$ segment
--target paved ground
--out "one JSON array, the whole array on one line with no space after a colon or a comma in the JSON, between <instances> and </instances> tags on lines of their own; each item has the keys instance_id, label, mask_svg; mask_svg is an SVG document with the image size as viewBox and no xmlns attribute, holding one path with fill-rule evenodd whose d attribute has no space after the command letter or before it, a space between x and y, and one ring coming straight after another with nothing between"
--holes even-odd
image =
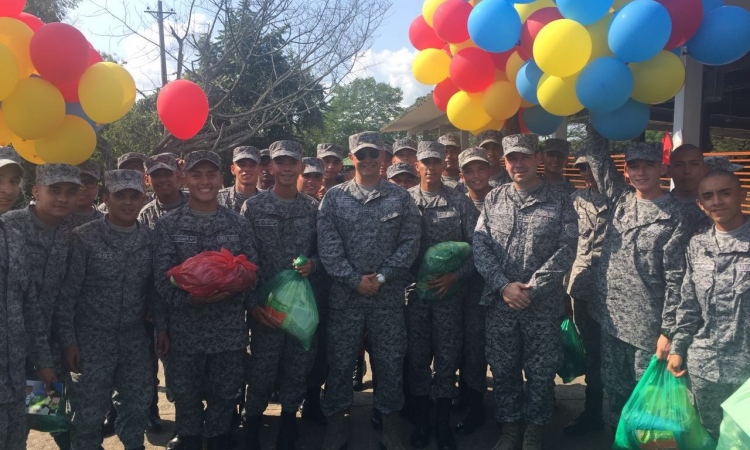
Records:
<instances>
[{"instance_id":1,"label":"paved ground","mask_svg":"<svg viewBox=\"0 0 750 450\"><path fill-rule=\"evenodd\" d=\"M545 437L545 449L554 450L601 450L610 449L612 440L609 430L578 438L567 437L562 432L563 426L579 414L583 408L585 386L581 377L568 385L562 385L560 378L556 387L557 407L552 424ZM352 409L352 438L349 450L374 450L378 448L378 433L371 428L369 422L372 405L372 392L369 370L366 376L365 392L355 393L355 403ZM147 433L146 446L147 450L162 449L172 436L174 421L174 405L167 401L164 389L159 390L161 416L164 421L165 429L163 433ZM456 436L459 450L491 450L499 434L493 420L489 420L484 427L469 437ZM297 420L303 438L298 441L298 450L318 450L322 446L325 429L301 420ZM279 421L280 406L272 403L266 412L262 437L265 449L273 450ZM48 434L31 431L28 442L28 450L56 450L56 446ZM107 450L122 450L123 446L115 436L105 439L103 446ZM404 445L407 450L411 426L404 421L402 432ZM493 417L491 409L492 401L490 391L485 400L488 420ZM454 414L452 420L453 425L460 419L461 414ZM241 428L236 435L240 443L242 438ZM434 439L427 450L435 450Z\"/></svg>"}]
</instances>

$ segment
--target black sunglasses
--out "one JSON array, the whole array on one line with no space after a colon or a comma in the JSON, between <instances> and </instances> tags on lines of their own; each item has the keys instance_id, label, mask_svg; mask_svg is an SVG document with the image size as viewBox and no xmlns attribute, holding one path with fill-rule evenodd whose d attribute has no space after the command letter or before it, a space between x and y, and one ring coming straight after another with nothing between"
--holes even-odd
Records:
<instances>
[{"instance_id":1,"label":"black sunglasses","mask_svg":"<svg viewBox=\"0 0 750 450\"><path fill-rule=\"evenodd\" d=\"M360 161L364 160L366 156L368 156L372 159L377 159L380 155L380 150L372 148L368 148L366 149L362 149L354 153L354 156Z\"/></svg>"}]
</instances>

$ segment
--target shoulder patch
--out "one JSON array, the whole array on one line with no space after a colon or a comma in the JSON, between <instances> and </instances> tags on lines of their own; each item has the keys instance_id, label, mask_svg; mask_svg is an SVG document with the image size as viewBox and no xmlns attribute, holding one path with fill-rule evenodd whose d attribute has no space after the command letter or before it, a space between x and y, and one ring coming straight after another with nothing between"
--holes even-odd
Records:
<instances>
[{"instance_id":1,"label":"shoulder patch","mask_svg":"<svg viewBox=\"0 0 750 450\"><path fill-rule=\"evenodd\" d=\"M576 224L570 223L569 223L564 226L564 231L566 235L572 238L574 238L578 236L578 230Z\"/></svg>"}]
</instances>

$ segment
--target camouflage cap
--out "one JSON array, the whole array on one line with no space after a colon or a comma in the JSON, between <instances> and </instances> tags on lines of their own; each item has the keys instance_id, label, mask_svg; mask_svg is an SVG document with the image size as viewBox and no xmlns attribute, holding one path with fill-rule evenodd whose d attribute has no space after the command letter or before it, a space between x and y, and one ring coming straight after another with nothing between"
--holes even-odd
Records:
<instances>
[{"instance_id":1,"label":"camouflage cap","mask_svg":"<svg viewBox=\"0 0 750 450\"><path fill-rule=\"evenodd\" d=\"M119 169L125 162L135 159L139 160L144 163L148 160L147 156L143 154L135 152L130 152L124 154L118 158L117 165Z\"/></svg>"},{"instance_id":2,"label":"camouflage cap","mask_svg":"<svg viewBox=\"0 0 750 450\"><path fill-rule=\"evenodd\" d=\"M395 141L393 148L393 154L396 155L400 151L405 149L412 150L416 152L418 147L417 142L409 138L403 138Z\"/></svg>"},{"instance_id":3,"label":"camouflage cap","mask_svg":"<svg viewBox=\"0 0 750 450\"><path fill-rule=\"evenodd\" d=\"M322 143L317 145L317 158L322 159L329 156L333 156L339 159L339 160L343 160L345 156L345 150L340 146L336 144L330 143Z\"/></svg>"},{"instance_id":4,"label":"camouflage cap","mask_svg":"<svg viewBox=\"0 0 750 450\"><path fill-rule=\"evenodd\" d=\"M436 158L441 160L441 161L445 159L446 150L445 145L435 141L421 141L418 145L417 155L417 159L421 161L430 158Z\"/></svg>"},{"instance_id":5,"label":"camouflage cap","mask_svg":"<svg viewBox=\"0 0 750 450\"><path fill-rule=\"evenodd\" d=\"M368 131L349 136L349 150L352 154L363 148L374 148L378 150L383 150L383 147L380 133L371 131Z\"/></svg>"},{"instance_id":6,"label":"camouflage cap","mask_svg":"<svg viewBox=\"0 0 750 450\"><path fill-rule=\"evenodd\" d=\"M0 168L10 164L14 164L18 166L23 171L22 163L22 159L15 149L8 147L4 146L0 146Z\"/></svg>"},{"instance_id":7,"label":"camouflage cap","mask_svg":"<svg viewBox=\"0 0 750 450\"><path fill-rule=\"evenodd\" d=\"M460 137L453 133L449 133L439 137L438 142L446 146L453 146L461 148L461 144Z\"/></svg>"},{"instance_id":8,"label":"camouflage cap","mask_svg":"<svg viewBox=\"0 0 750 450\"><path fill-rule=\"evenodd\" d=\"M724 170L730 172L736 172L744 169L743 165L731 163L728 156L708 156L704 158L704 163L708 166L710 170Z\"/></svg>"},{"instance_id":9,"label":"camouflage cap","mask_svg":"<svg viewBox=\"0 0 750 450\"><path fill-rule=\"evenodd\" d=\"M461 169L470 162L475 161L481 161L489 164L489 159L486 150L480 147L473 147L462 151L459 155L459 168Z\"/></svg>"},{"instance_id":10,"label":"camouflage cap","mask_svg":"<svg viewBox=\"0 0 750 450\"><path fill-rule=\"evenodd\" d=\"M552 138L544 141L544 146L542 150L543 153L558 152L562 154L567 157L570 152L570 143L566 140L562 139Z\"/></svg>"},{"instance_id":11,"label":"camouflage cap","mask_svg":"<svg viewBox=\"0 0 750 450\"><path fill-rule=\"evenodd\" d=\"M143 175L141 172L134 170L129 170L120 169L116 170L105 171L104 180L105 186L108 192L113 193L128 189L132 189L144 193L143 179Z\"/></svg>"},{"instance_id":12,"label":"camouflage cap","mask_svg":"<svg viewBox=\"0 0 750 450\"><path fill-rule=\"evenodd\" d=\"M189 152L185 157L185 170L188 171L192 169L196 164L202 161L206 161L210 162L220 169L221 167L221 158L215 152L203 150Z\"/></svg>"},{"instance_id":13,"label":"camouflage cap","mask_svg":"<svg viewBox=\"0 0 750 450\"><path fill-rule=\"evenodd\" d=\"M270 160L270 150L268 149L263 149L259 151L261 159L261 160L265 157L269 158Z\"/></svg>"},{"instance_id":14,"label":"camouflage cap","mask_svg":"<svg viewBox=\"0 0 750 450\"><path fill-rule=\"evenodd\" d=\"M538 136L531 134L517 134L504 137L502 140L502 144L504 151L504 156L515 152L534 155L537 151L538 147Z\"/></svg>"},{"instance_id":15,"label":"camouflage cap","mask_svg":"<svg viewBox=\"0 0 750 450\"><path fill-rule=\"evenodd\" d=\"M325 171L323 163L320 159L313 157L305 157L301 159L305 167L303 174L312 173L318 173L322 175Z\"/></svg>"},{"instance_id":16,"label":"camouflage cap","mask_svg":"<svg viewBox=\"0 0 750 450\"><path fill-rule=\"evenodd\" d=\"M393 155L393 147L391 144L387 143L383 143L383 150L389 154L389 155Z\"/></svg>"},{"instance_id":17,"label":"camouflage cap","mask_svg":"<svg viewBox=\"0 0 750 450\"><path fill-rule=\"evenodd\" d=\"M476 146L481 147L487 143L495 143L498 145L502 145L503 140L503 136L501 132L496 130L486 130L477 135L475 139Z\"/></svg>"},{"instance_id":18,"label":"camouflage cap","mask_svg":"<svg viewBox=\"0 0 750 450\"><path fill-rule=\"evenodd\" d=\"M260 165L261 157L260 151L256 147L250 146L241 146L237 147L233 150L233 155L232 162L236 162L243 159L250 159L254 161Z\"/></svg>"},{"instance_id":19,"label":"camouflage cap","mask_svg":"<svg viewBox=\"0 0 750 450\"><path fill-rule=\"evenodd\" d=\"M589 164L586 156L578 156L574 163L574 167L585 164Z\"/></svg>"},{"instance_id":20,"label":"camouflage cap","mask_svg":"<svg viewBox=\"0 0 750 450\"><path fill-rule=\"evenodd\" d=\"M387 178L390 179L402 173L406 173L416 178L419 178L415 171L414 167L410 164L401 162L397 162L399 163L394 164L387 169Z\"/></svg>"},{"instance_id":21,"label":"camouflage cap","mask_svg":"<svg viewBox=\"0 0 750 450\"><path fill-rule=\"evenodd\" d=\"M298 160L302 160L302 146L299 142L291 140L282 140L272 143L269 148L271 159L284 156L288 156Z\"/></svg>"},{"instance_id":22,"label":"camouflage cap","mask_svg":"<svg viewBox=\"0 0 750 450\"><path fill-rule=\"evenodd\" d=\"M48 186L60 183L73 183L82 186L80 179L80 169L75 166L67 164L51 163L36 166L36 182L39 184Z\"/></svg>"},{"instance_id":23,"label":"camouflage cap","mask_svg":"<svg viewBox=\"0 0 750 450\"><path fill-rule=\"evenodd\" d=\"M640 159L643 160L657 162L661 162L663 157L663 147L662 143L646 142L639 142L637 143L632 143L625 148L625 161L627 162Z\"/></svg>"},{"instance_id":24,"label":"camouflage cap","mask_svg":"<svg viewBox=\"0 0 750 450\"><path fill-rule=\"evenodd\" d=\"M101 169L100 165L96 162L91 160L88 160L76 166L80 169L80 174L82 175L86 174L98 180L102 179L101 178Z\"/></svg>"},{"instance_id":25,"label":"camouflage cap","mask_svg":"<svg viewBox=\"0 0 750 450\"><path fill-rule=\"evenodd\" d=\"M149 175L157 170L162 169L166 169L173 172L178 172L179 168L175 154L169 153L162 153L151 157L145 162L146 172Z\"/></svg>"}]
</instances>

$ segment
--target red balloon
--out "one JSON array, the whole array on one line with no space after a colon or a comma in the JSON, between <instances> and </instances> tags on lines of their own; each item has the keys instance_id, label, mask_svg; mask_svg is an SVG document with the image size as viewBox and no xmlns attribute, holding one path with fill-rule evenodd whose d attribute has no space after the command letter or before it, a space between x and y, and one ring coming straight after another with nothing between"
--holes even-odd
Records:
<instances>
[{"instance_id":1,"label":"red balloon","mask_svg":"<svg viewBox=\"0 0 750 450\"><path fill-rule=\"evenodd\" d=\"M452 58L449 71L450 78L457 87L465 92L474 93L480 92L484 90L494 81L495 73L495 67L492 58L489 53L479 48L471 47L460 51Z\"/></svg>"},{"instance_id":2,"label":"red balloon","mask_svg":"<svg viewBox=\"0 0 750 450\"><path fill-rule=\"evenodd\" d=\"M458 92L459 88L454 84L450 78L446 78L445 80L441 82L436 85L433 91L433 100L438 109L444 112L448 111L447 110L447 105L452 96Z\"/></svg>"},{"instance_id":3,"label":"red balloon","mask_svg":"<svg viewBox=\"0 0 750 450\"><path fill-rule=\"evenodd\" d=\"M454 44L460 44L470 39L467 24L469 16L473 8L469 3L463 0L447 0L436 9L433 18L433 27L438 37L446 42Z\"/></svg>"},{"instance_id":4,"label":"red balloon","mask_svg":"<svg viewBox=\"0 0 750 450\"><path fill-rule=\"evenodd\" d=\"M66 102L79 102L78 87L80 80L80 76L76 79L65 83L56 83L55 85L61 92ZM89 44L89 56L87 68L103 60L99 53Z\"/></svg>"},{"instance_id":5,"label":"red balloon","mask_svg":"<svg viewBox=\"0 0 750 450\"><path fill-rule=\"evenodd\" d=\"M24 8L26 4L26 0L2 0L0 3L0 17L16 17L20 15Z\"/></svg>"},{"instance_id":6,"label":"red balloon","mask_svg":"<svg viewBox=\"0 0 750 450\"><path fill-rule=\"evenodd\" d=\"M665 50L670 50L683 46L698 30L703 18L703 9L701 0L655 0L666 8L672 20L672 29L669 40L665 46Z\"/></svg>"},{"instance_id":7,"label":"red balloon","mask_svg":"<svg viewBox=\"0 0 750 450\"><path fill-rule=\"evenodd\" d=\"M21 12L17 19L23 22L28 26L35 32L44 25L44 22L36 16L23 12Z\"/></svg>"},{"instance_id":8,"label":"red balloon","mask_svg":"<svg viewBox=\"0 0 750 450\"><path fill-rule=\"evenodd\" d=\"M409 28L409 39L412 45L419 51L429 48L434 48L439 49L445 44L442 39L439 38L433 29L433 28L428 25L421 14L412 22Z\"/></svg>"},{"instance_id":9,"label":"red balloon","mask_svg":"<svg viewBox=\"0 0 750 450\"><path fill-rule=\"evenodd\" d=\"M169 83L162 88L157 98L157 112L163 124L171 134L180 139L186 140L196 135L204 125L208 116L209 106L207 97L203 90L196 84L187 80L177 80Z\"/></svg>"},{"instance_id":10,"label":"red balloon","mask_svg":"<svg viewBox=\"0 0 750 450\"><path fill-rule=\"evenodd\" d=\"M445 44L442 48L443 51L451 57L453 56L451 49L449 44Z\"/></svg>"},{"instance_id":11,"label":"red balloon","mask_svg":"<svg viewBox=\"0 0 750 450\"><path fill-rule=\"evenodd\" d=\"M52 23L42 26L32 37L30 45L30 55L35 68L42 77L54 84L60 84L70 82L80 78L88 66L90 54L88 42L81 32L71 25L60 23Z\"/></svg>"},{"instance_id":12,"label":"red balloon","mask_svg":"<svg viewBox=\"0 0 750 450\"><path fill-rule=\"evenodd\" d=\"M508 59L518 47L515 47L505 52L499 53L489 53L492 58L495 68L501 71L505 72Z\"/></svg>"},{"instance_id":13,"label":"red balloon","mask_svg":"<svg viewBox=\"0 0 750 450\"><path fill-rule=\"evenodd\" d=\"M518 53L524 59L529 59L533 52L533 46L535 38L544 26L553 21L558 20L563 18L557 7L546 7L538 10L531 14L521 28L520 47L524 54Z\"/></svg>"}]
</instances>

